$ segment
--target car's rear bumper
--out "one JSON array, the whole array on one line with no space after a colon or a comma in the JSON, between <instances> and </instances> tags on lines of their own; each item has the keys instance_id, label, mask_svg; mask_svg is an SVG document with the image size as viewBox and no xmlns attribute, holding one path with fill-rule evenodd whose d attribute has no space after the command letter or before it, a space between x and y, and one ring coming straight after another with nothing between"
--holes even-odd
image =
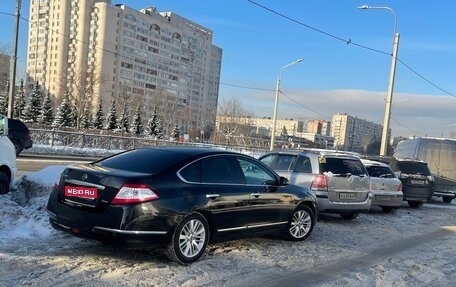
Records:
<instances>
[{"instance_id":1,"label":"car's rear bumper","mask_svg":"<svg viewBox=\"0 0 456 287\"><path fill-rule=\"evenodd\" d=\"M373 194L372 205L382 206L395 207L400 207L402 203L403 199L403 193L401 192L376 191L375 191L373 191Z\"/></svg>"},{"instance_id":2,"label":"car's rear bumper","mask_svg":"<svg viewBox=\"0 0 456 287\"><path fill-rule=\"evenodd\" d=\"M403 190L402 190L404 197L405 200L412 201L427 201L427 200L431 199L434 193L433 187L411 187L403 185Z\"/></svg>"},{"instance_id":3,"label":"car's rear bumper","mask_svg":"<svg viewBox=\"0 0 456 287\"><path fill-rule=\"evenodd\" d=\"M317 198L318 204L318 211L328 213L348 213L368 211L370 209L372 202L372 193L367 193L365 200L356 202L339 202L331 201L328 197L328 192L324 192L314 191Z\"/></svg>"},{"instance_id":4,"label":"car's rear bumper","mask_svg":"<svg viewBox=\"0 0 456 287\"><path fill-rule=\"evenodd\" d=\"M53 191L50 196L47 207L50 222L53 227L57 229L62 230L76 236L113 244L139 248L146 248L150 246L160 245L170 241L170 230L173 230L169 223L174 221L169 216L152 214L148 215L143 212L147 207L143 205L129 206L111 206L102 212L97 212L90 210L70 206L58 201L57 191Z\"/></svg>"}]
</instances>

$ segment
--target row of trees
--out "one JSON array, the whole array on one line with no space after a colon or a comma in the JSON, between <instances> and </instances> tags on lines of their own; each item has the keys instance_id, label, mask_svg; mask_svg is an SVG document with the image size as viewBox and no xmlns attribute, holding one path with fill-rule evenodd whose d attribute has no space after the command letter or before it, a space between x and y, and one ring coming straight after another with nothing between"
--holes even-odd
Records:
<instances>
[{"instance_id":1,"label":"row of trees","mask_svg":"<svg viewBox=\"0 0 456 287\"><path fill-rule=\"evenodd\" d=\"M70 95L65 93L60 104L54 112L54 104L49 93L43 94L40 86L36 83L33 90L28 96L26 94L22 80L20 86L15 96L13 112L13 117L18 118L35 126L44 127L86 129L103 130L124 134L128 133L136 135L143 135L152 136L158 139L164 138L163 118L157 112L157 107L155 104L151 117L147 120L145 124L142 118L142 113L139 103L134 114L129 114L129 107L122 107L121 113L117 113L116 102L113 98L111 104L106 116L104 115L101 100L94 113L91 110L91 104L86 104L79 108L70 99ZM0 114L6 114L8 107L8 92L0 92ZM180 130L176 124L171 134L177 140L180 136Z\"/></svg>"}]
</instances>

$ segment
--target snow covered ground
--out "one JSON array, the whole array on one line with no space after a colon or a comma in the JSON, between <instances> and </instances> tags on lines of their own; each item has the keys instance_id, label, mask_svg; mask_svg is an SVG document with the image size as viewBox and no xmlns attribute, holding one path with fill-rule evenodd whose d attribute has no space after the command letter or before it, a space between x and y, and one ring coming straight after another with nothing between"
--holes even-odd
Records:
<instances>
[{"instance_id":1,"label":"snow covered ground","mask_svg":"<svg viewBox=\"0 0 456 287\"><path fill-rule=\"evenodd\" d=\"M429 202L419 209L410 209L405 203L395 214L383 214L380 209L375 208L352 221L343 220L337 216L321 215L311 237L303 242L290 242L272 237L250 238L209 245L205 255L197 262L189 266L183 266L170 262L159 250L151 252L126 250L107 246L74 237L52 229L49 224L45 207L49 193L64 166L50 166L40 171L22 175L15 180L13 192L0 196L0 286L207 286L454 286L456 278L456 204L442 204L440 199Z\"/></svg>"}]
</instances>

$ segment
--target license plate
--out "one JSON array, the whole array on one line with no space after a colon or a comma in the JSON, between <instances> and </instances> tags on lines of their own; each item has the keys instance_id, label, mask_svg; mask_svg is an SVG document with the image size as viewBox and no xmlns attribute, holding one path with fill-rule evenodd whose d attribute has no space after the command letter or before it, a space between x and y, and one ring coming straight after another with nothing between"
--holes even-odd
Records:
<instances>
[{"instance_id":1,"label":"license plate","mask_svg":"<svg viewBox=\"0 0 456 287\"><path fill-rule=\"evenodd\" d=\"M94 199L98 197L98 191L96 187L91 187L71 186L65 186L65 196L72 197L77 197L81 198Z\"/></svg>"},{"instance_id":2,"label":"license plate","mask_svg":"<svg viewBox=\"0 0 456 287\"><path fill-rule=\"evenodd\" d=\"M423 185L425 182L422 180L413 180L412 178L411 183L412 184L416 184Z\"/></svg>"},{"instance_id":3,"label":"license plate","mask_svg":"<svg viewBox=\"0 0 456 287\"><path fill-rule=\"evenodd\" d=\"M356 194L352 193L340 193L339 195L339 199L350 199L352 200L357 198Z\"/></svg>"},{"instance_id":4,"label":"license plate","mask_svg":"<svg viewBox=\"0 0 456 287\"><path fill-rule=\"evenodd\" d=\"M393 197L389 196L375 196L375 199L380 200L386 200L384 201L389 200L387 201L392 200L393 200Z\"/></svg>"}]
</instances>

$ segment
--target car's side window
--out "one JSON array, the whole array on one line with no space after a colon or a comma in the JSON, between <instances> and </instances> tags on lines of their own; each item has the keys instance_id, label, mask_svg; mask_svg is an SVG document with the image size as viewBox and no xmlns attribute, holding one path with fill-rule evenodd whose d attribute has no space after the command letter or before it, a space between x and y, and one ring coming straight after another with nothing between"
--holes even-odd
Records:
<instances>
[{"instance_id":1,"label":"car's side window","mask_svg":"<svg viewBox=\"0 0 456 287\"><path fill-rule=\"evenodd\" d=\"M197 161L187 166L183 169L180 171L180 175L185 181L197 183L201 182L201 178L202 174L201 167L202 165L200 160Z\"/></svg>"},{"instance_id":2,"label":"car's side window","mask_svg":"<svg viewBox=\"0 0 456 287\"><path fill-rule=\"evenodd\" d=\"M291 165L293 161L294 157L293 155L278 155L277 159L274 166L274 170L289 170L291 169Z\"/></svg>"},{"instance_id":3,"label":"car's side window","mask_svg":"<svg viewBox=\"0 0 456 287\"><path fill-rule=\"evenodd\" d=\"M274 175L267 169L263 166L256 163L247 159L242 158L238 158L239 165L240 165L245 178L246 184L261 185L276 184L276 179Z\"/></svg>"},{"instance_id":4,"label":"car's side window","mask_svg":"<svg viewBox=\"0 0 456 287\"><path fill-rule=\"evenodd\" d=\"M219 183L240 184L244 184L244 179L241 171L237 162L235 158L231 156L214 156L202 160L202 183Z\"/></svg>"},{"instance_id":5,"label":"car's side window","mask_svg":"<svg viewBox=\"0 0 456 287\"><path fill-rule=\"evenodd\" d=\"M267 165L267 166L271 167L273 162L276 157L276 154L272 154L268 155L260 159L260 161Z\"/></svg>"},{"instance_id":6,"label":"car's side window","mask_svg":"<svg viewBox=\"0 0 456 287\"><path fill-rule=\"evenodd\" d=\"M306 156L298 156L294 170L296 172L308 173L312 173L312 168L310 159Z\"/></svg>"}]
</instances>

